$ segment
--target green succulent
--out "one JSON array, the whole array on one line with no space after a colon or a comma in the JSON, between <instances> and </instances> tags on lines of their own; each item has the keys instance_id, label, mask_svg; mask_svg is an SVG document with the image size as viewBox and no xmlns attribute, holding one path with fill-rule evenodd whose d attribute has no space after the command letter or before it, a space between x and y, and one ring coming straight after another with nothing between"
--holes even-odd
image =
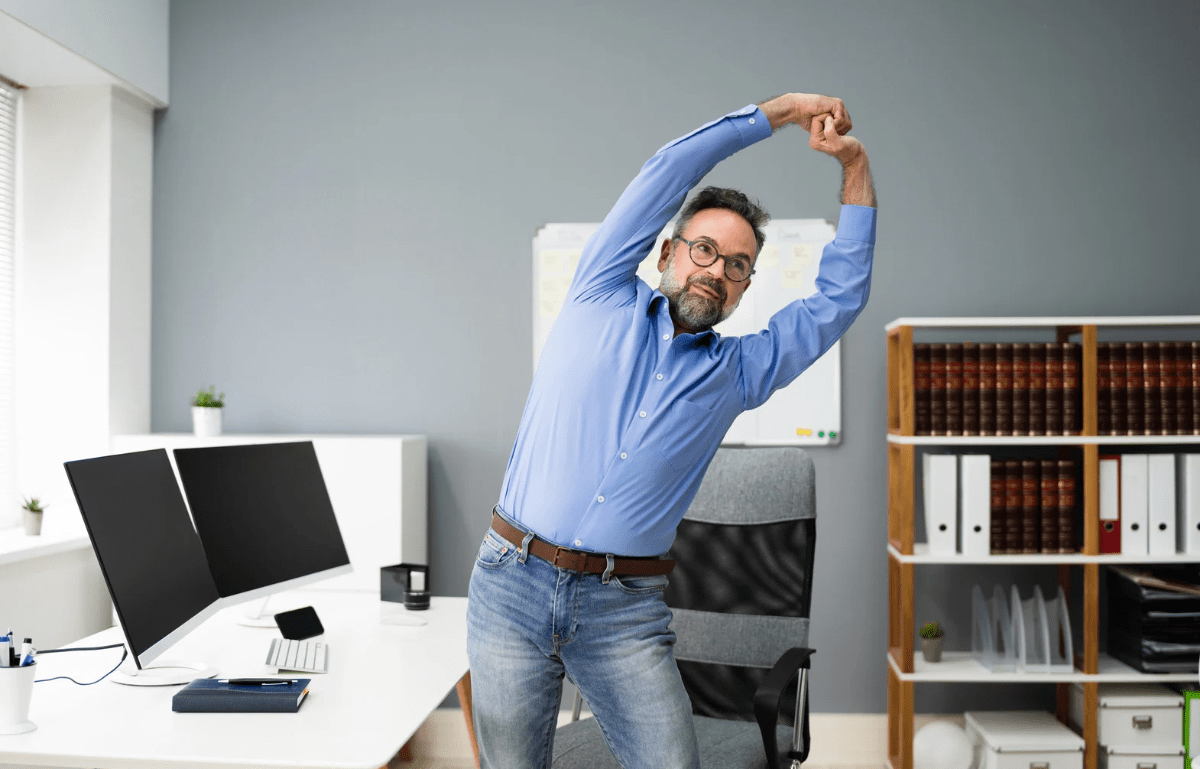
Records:
<instances>
[{"instance_id":1,"label":"green succulent","mask_svg":"<svg viewBox=\"0 0 1200 769\"><path fill-rule=\"evenodd\" d=\"M921 638L930 639L934 639L943 637L946 634L937 622L927 622L920 629L919 634Z\"/></svg>"},{"instance_id":2,"label":"green succulent","mask_svg":"<svg viewBox=\"0 0 1200 769\"><path fill-rule=\"evenodd\" d=\"M224 393L221 393L218 397L215 393L215 385L206 390L200 389L192 402L192 406L210 408L220 408L224 406Z\"/></svg>"},{"instance_id":3,"label":"green succulent","mask_svg":"<svg viewBox=\"0 0 1200 769\"><path fill-rule=\"evenodd\" d=\"M48 505L43 506L35 496L31 498L26 498L22 508L32 513L43 513Z\"/></svg>"}]
</instances>

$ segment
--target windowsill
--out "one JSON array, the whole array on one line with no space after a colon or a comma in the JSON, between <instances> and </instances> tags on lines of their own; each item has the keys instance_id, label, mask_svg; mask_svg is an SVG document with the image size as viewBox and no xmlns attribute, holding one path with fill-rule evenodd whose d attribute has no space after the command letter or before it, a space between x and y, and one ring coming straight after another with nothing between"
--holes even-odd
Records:
<instances>
[{"instance_id":1,"label":"windowsill","mask_svg":"<svg viewBox=\"0 0 1200 769\"><path fill-rule=\"evenodd\" d=\"M86 533L77 531L55 532L44 532L40 535L30 536L25 534L23 526L17 526L0 530L0 565L17 563L45 556L76 550L90 548L90 541Z\"/></svg>"}]
</instances>

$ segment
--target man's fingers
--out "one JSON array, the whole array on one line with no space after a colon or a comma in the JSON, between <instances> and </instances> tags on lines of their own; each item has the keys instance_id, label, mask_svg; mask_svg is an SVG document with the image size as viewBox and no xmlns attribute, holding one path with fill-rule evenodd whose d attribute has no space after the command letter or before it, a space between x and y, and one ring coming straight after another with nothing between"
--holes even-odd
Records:
<instances>
[{"instance_id":1,"label":"man's fingers","mask_svg":"<svg viewBox=\"0 0 1200 769\"><path fill-rule=\"evenodd\" d=\"M850 116L844 105L839 102L840 110L834 114L837 119L837 130L840 135L846 135L853 128Z\"/></svg>"},{"instance_id":2,"label":"man's fingers","mask_svg":"<svg viewBox=\"0 0 1200 769\"><path fill-rule=\"evenodd\" d=\"M832 115L825 115L823 123L825 141L830 143L834 142L839 138L839 133L836 126L836 121Z\"/></svg>"},{"instance_id":3,"label":"man's fingers","mask_svg":"<svg viewBox=\"0 0 1200 769\"><path fill-rule=\"evenodd\" d=\"M810 122L810 146L815 149L819 148L824 142L825 121L830 116L827 113L814 116Z\"/></svg>"}]
</instances>

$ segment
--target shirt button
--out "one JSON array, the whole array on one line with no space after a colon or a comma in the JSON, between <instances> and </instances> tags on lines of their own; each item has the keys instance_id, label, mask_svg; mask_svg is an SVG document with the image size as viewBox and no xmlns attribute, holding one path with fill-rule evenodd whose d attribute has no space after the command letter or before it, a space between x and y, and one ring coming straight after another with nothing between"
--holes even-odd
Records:
<instances>
[{"instance_id":1,"label":"shirt button","mask_svg":"<svg viewBox=\"0 0 1200 769\"><path fill-rule=\"evenodd\" d=\"M656 375L657 380L661 380L663 379L663 375L661 373Z\"/></svg>"},{"instance_id":2,"label":"shirt button","mask_svg":"<svg viewBox=\"0 0 1200 769\"><path fill-rule=\"evenodd\" d=\"M663 337L664 340L669 340L670 337L669 334L664 334Z\"/></svg>"},{"instance_id":3,"label":"shirt button","mask_svg":"<svg viewBox=\"0 0 1200 769\"><path fill-rule=\"evenodd\" d=\"M577 546L577 547L582 545L582 544L581 540L577 539L575 540L574 541L574 545Z\"/></svg>"},{"instance_id":4,"label":"shirt button","mask_svg":"<svg viewBox=\"0 0 1200 769\"><path fill-rule=\"evenodd\" d=\"M602 503L606 500L605 499L603 495L599 495L597 499L598 502Z\"/></svg>"},{"instance_id":5,"label":"shirt button","mask_svg":"<svg viewBox=\"0 0 1200 769\"><path fill-rule=\"evenodd\" d=\"M646 411L642 411L638 413L640 417L644 418L647 416L647 412Z\"/></svg>"},{"instance_id":6,"label":"shirt button","mask_svg":"<svg viewBox=\"0 0 1200 769\"><path fill-rule=\"evenodd\" d=\"M623 452L620 455L620 459L625 460L623 459L627 459L627 453Z\"/></svg>"},{"instance_id":7,"label":"shirt button","mask_svg":"<svg viewBox=\"0 0 1200 769\"><path fill-rule=\"evenodd\" d=\"M754 118L750 118L749 121L750 124L755 124L755 120Z\"/></svg>"}]
</instances>

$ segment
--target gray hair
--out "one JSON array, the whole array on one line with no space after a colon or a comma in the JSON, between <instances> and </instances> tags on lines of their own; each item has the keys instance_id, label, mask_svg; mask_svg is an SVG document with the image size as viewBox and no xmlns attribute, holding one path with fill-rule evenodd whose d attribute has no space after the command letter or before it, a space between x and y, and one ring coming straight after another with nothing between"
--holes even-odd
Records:
<instances>
[{"instance_id":1,"label":"gray hair","mask_svg":"<svg viewBox=\"0 0 1200 769\"><path fill-rule=\"evenodd\" d=\"M758 201L751 199L739 190L708 186L695 195L682 209L672 235L673 240L681 238L696 213L703 210L715 208L728 210L742 217L752 228L756 241L756 257L765 243L765 234L762 228L770 221L770 215L761 206Z\"/></svg>"}]
</instances>

